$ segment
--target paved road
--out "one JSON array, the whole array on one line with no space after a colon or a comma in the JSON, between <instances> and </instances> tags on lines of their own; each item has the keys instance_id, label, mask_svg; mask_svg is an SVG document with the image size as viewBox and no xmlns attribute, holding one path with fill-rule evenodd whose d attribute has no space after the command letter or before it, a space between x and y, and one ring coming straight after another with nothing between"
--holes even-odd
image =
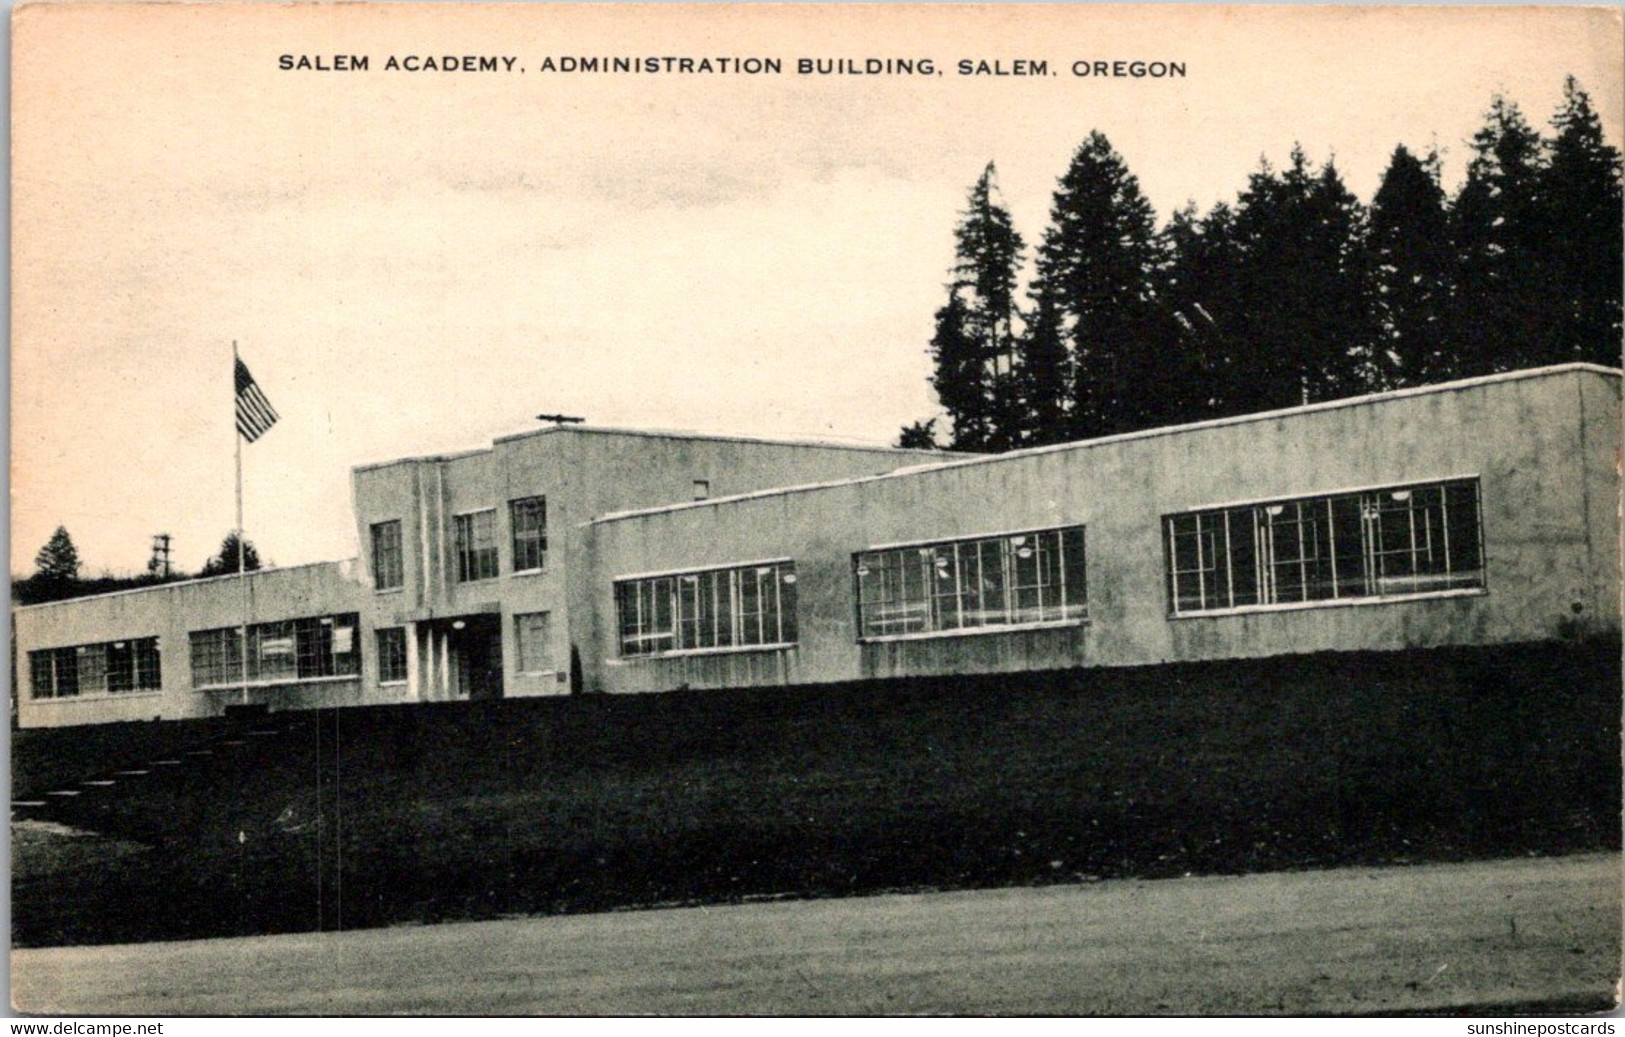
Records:
<instances>
[{"instance_id":1,"label":"paved road","mask_svg":"<svg viewBox=\"0 0 1625 1037\"><path fill-rule=\"evenodd\" d=\"M1609 998L1620 974L1621 863L1618 854L1566 858L861 898L568 916L369 931L74 949L23 950L13 953L13 996L19 1010L51 1014L506 1013L1061 1013L1362 1013Z\"/></svg>"}]
</instances>

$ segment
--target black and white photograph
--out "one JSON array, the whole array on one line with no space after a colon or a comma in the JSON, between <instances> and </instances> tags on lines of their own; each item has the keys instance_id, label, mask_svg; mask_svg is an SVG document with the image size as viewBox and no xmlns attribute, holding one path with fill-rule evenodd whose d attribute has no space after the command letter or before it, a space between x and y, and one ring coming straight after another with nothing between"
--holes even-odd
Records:
<instances>
[{"instance_id":1,"label":"black and white photograph","mask_svg":"<svg viewBox=\"0 0 1625 1037\"><path fill-rule=\"evenodd\" d=\"M1571 1017L1616 1013L1621 985L1621 373L1625 16L1613 7L34 2L11 12L10 991L13 1014L47 1019L328 1016L765 1017Z\"/></svg>"}]
</instances>

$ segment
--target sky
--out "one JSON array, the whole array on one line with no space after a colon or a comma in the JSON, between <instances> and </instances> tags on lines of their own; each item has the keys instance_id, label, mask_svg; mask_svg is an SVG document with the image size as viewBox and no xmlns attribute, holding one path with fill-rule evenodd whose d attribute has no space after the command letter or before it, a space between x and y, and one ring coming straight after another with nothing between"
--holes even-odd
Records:
<instances>
[{"instance_id":1,"label":"sky","mask_svg":"<svg viewBox=\"0 0 1625 1037\"><path fill-rule=\"evenodd\" d=\"M574 414L607 425L890 442L901 425L936 414L926 352L967 190L991 159L1017 226L1031 245L1041 238L1056 178L1091 129L1107 134L1164 220L1182 204L1232 200L1263 155L1280 165L1297 141L1317 164L1333 156L1352 190L1368 201L1396 144L1441 150L1447 185L1458 184L1491 97L1504 92L1544 129L1571 73L1592 96L1613 145L1622 139L1621 28L1618 9L1045 7L634 8L452 5L30 7L13 24L12 572L24 573L57 524L69 528L89 573L143 570L153 532L172 533L177 564L198 569L235 522L230 362L233 340L283 420L244 452L246 530L268 560L286 565L355 555L348 472L355 464L485 445L494 436L536 427L537 412ZM780 76L543 73L542 59L569 55L779 57ZM932 58L941 76L797 76L800 58ZM515 72L386 72L387 57L425 54L515 56ZM1181 61L1184 79L1073 77L1078 59ZM959 59L1048 61L1047 77L958 77ZM367 55L366 72L280 70L281 55Z\"/></svg>"}]
</instances>

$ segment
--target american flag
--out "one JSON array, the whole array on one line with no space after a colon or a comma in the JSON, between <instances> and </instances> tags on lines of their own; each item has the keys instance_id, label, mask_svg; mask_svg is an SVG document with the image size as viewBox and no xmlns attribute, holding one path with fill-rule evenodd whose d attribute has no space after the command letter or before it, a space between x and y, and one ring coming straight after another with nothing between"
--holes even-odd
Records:
<instances>
[{"instance_id":1,"label":"american flag","mask_svg":"<svg viewBox=\"0 0 1625 1037\"><path fill-rule=\"evenodd\" d=\"M236 425L239 432L247 442L253 443L275 424L279 416L243 362L239 358L235 364Z\"/></svg>"}]
</instances>

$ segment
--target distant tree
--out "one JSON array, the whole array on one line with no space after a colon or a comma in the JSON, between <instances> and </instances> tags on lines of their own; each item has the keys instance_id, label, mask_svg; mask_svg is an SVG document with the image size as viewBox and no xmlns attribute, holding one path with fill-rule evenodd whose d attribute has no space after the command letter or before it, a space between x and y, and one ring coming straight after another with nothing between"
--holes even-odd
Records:
<instances>
[{"instance_id":1,"label":"distant tree","mask_svg":"<svg viewBox=\"0 0 1625 1037\"><path fill-rule=\"evenodd\" d=\"M1018 274L1025 246L998 194L995 164L989 163L973 186L955 231L956 254L949 287L950 305L940 312L932 349L937 368L933 380L952 423L952 446L961 449L1007 449L1016 443L1011 382L1016 349L1017 310L1014 301Z\"/></svg>"},{"instance_id":2,"label":"distant tree","mask_svg":"<svg viewBox=\"0 0 1625 1037\"><path fill-rule=\"evenodd\" d=\"M925 421L917 421L901 428L897 444L899 449L911 449L930 450L941 449L936 438L936 417Z\"/></svg>"},{"instance_id":3,"label":"distant tree","mask_svg":"<svg viewBox=\"0 0 1625 1037\"><path fill-rule=\"evenodd\" d=\"M240 571L256 571L262 567L261 560L252 541L244 540L242 544L242 569L239 568L238 533L234 531L227 534L223 540L218 554L207 560L200 574L205 577L236 573Z\"/></svg>"},{"instance_id":4,"label":"distant tree","mask_svg":"<svg viewBox=\"0 0 1625 1037\"><path fill-rule=\"evenodd\" d=\"M931 341L931 353L934 364L932 383L952 425L951 444L955 449L978 449L988 442L991 433L990 408L990 389L986 377L986 361L970 323L971 319L967 305L957 290L950 289L949 299L935 314L935 332Z\"/></svg>"},{"instance_id":5,"label":"distant tree","mask_svg":"<svg viewBox=\"0 0 1625 1037\"><path fill-rule=\"evenodd\" d=\"M1348 394L1365 387L1360 373L1369 366L1372 339L1373 309L1364 209L1346 187L1332 162L1313 172L1301 147L1294 147L1288 167L1278 173L1264 162L1239 199L1234 227L1242 256L1235 317L1240 327L1227 340L1236 375L1226 409L1234 412L1264 410Z\"/></svg>"},{"instance_id":6,"label":"distant tree","mask_svg":"<svg viewBox=\"0 0 1625 1037\"><path fill-rule=\"evenodd\" d=\"M1094 130L1076 151L1053 196L1050 223L1039 251L1033 296L1039 309L1052 316L1070 355L1073 377L1068 436L1091 437L1145 426L1145 398L1158 391L1157 338L1149 277L1158 260L1154 213L1134 176L1104 134Z\"/></svg>"},{"instance_id":7,"label":"distant tree","mask_svg":"<svg viewBox=\"0 0 1625 1037\"><path fill-rule=\"evenodd\" d=\"M1035 299L1036 306L1017 345L1017 357L1012 386L1015 399L1014 423L1023 446L1045 445L1068 440L1073 380L1072 363L1056 298L1050 293L1038 293Z\"/></svg>"},{"instance_id":8,"label":"distant tree","mask_svg":"<svg viewBox=\"0 0 1625 1037\"><path fill-rule=\"evenodd\" d=\"M1544 177L1541 141L1515 104L1497 95L1472 143L1474 155L1452 208L1453 237L1459 258L1448 332L1461 356L1461 375L1474 375L1531 366L1549 353L1544 281L1540 193Z\"/></svg>"},{"instance_id":9,"label":"distant tree","mask_svg":"<svg viewBox=\"0 0 1625 1037\"><path fill-rule=\"evenodd\" d=\"M64 585L71 584L78 579L81 563L75 546L66 528L59 525L47 542L38 552L35 559L36 569L34 579L46 584Z\"/></svg>"},{"instance_id":10,"label":"distant tree","mask_svg":"<svg viewBox=\"0 0 1625 1037\"><path fill-rule=\"evenodd\" d=\"M986 436L980 447L1002 451L1018 445L1017 418L1012 381L1016 350L1018 310L1015 302L1018 276L1026 246L999 194L996 166L990 161L969 194L967 207L956 230L955 286L965 295L971 332L984 358L989 402Z\"/></svg>"},{"instance_id":11,"label":"distant tree","mask_svg":"<svg viewBox=\"0 0 1625 1037\"><path fill-rule=\"evenodd\" d=\"M1552 122L1556 136L1548 142L1539 192L1543 216L1542 263L1553 325L1550 354L1536 359L1545 363L1580 360L1619 367L1621 360L1622 235L1625 213L1622 207L1620 152L1605 142L1600 122L1589 98L1571 75L1565 80L1563 101Z\"/></svg>"},{"instance_id":12,"label":"distant tree","mask_svg":"<svg viewBox=\"0 0 1625 1037\"><path fill-rule=\"evenodd\" d=\"M1401 145L1395 149L1372 203L1370 241L1376 297L1377 343L1373 355L1372 388L1387 388L1446 380L1460 373L1460 361L1452 347L1447 325L1455 259L1445 193L1441 186L1437 151L1420 158Z\"/></svg>"},{"instance_id":13,"label":"distant tree","mask_svg":"<svg viewBox=\"0 0 1625 1037\"><path fill-rule=\"evenodd\" d=\"M1154 281L1162 321L1164 369L1158 424L1203 420L1222 412L1227 385L1239 375L1231 369L1234 349L1229 340L1237 325L1232 312L1237 296L1237 276L1241 258L1235 238L1233 210L1221 203L1202 218L1193 202L1174 214L1161 234L1165 259Z\"/></svg>"}]
</instances>

